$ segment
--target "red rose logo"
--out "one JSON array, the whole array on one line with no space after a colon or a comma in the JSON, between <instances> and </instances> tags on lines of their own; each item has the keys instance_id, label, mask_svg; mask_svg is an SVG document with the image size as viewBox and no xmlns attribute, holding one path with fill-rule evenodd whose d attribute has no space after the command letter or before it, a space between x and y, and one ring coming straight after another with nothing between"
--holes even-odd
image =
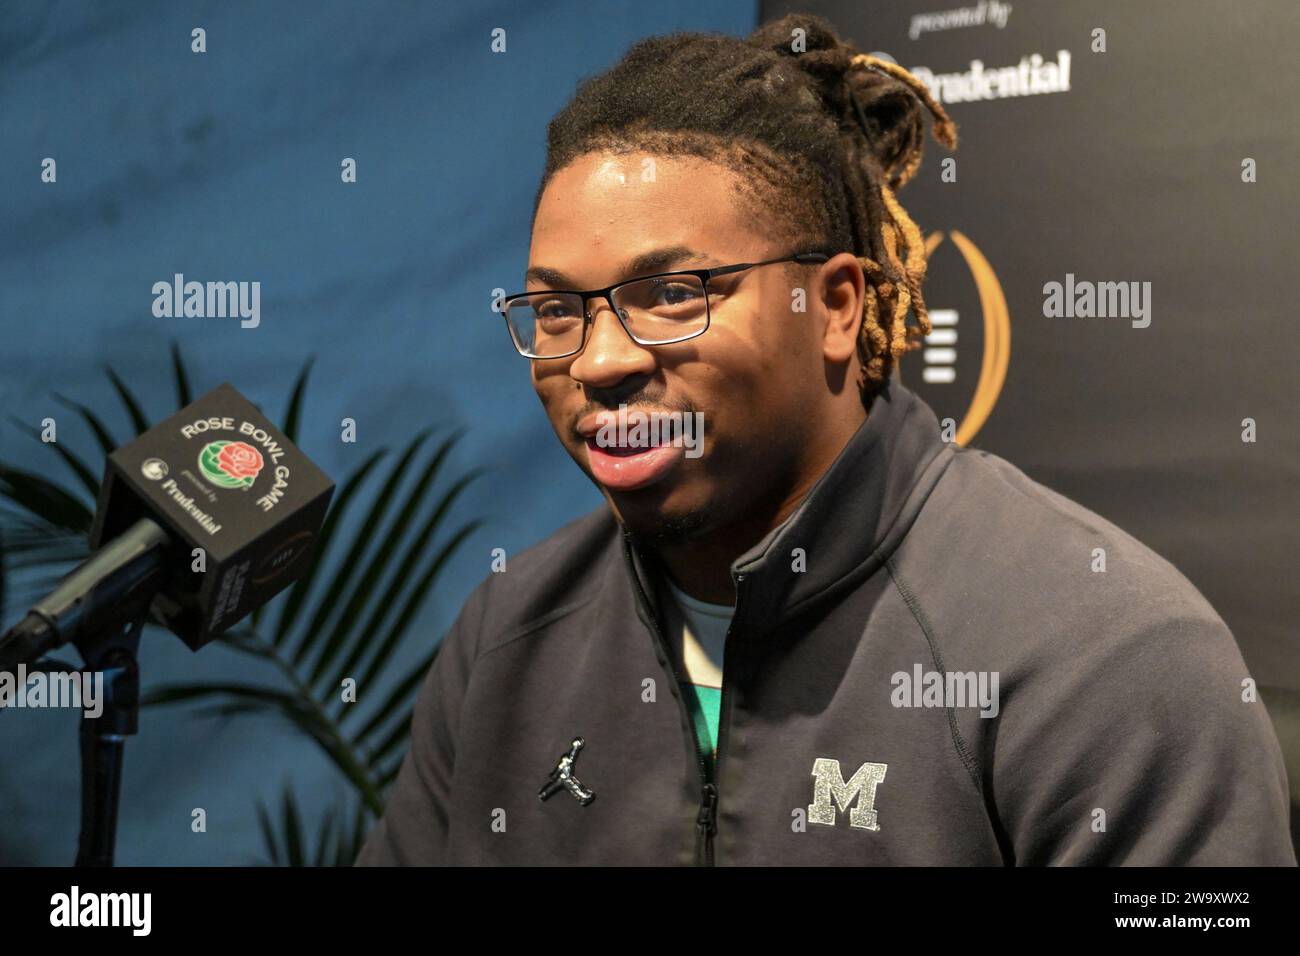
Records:
<instances>
[{"instance_id":1,"label":"red rose logo","mask_svg":"<svg viewBox=\"0 0 1300 956\"><path fill-rule=\"evenodd\" d=\"M261 453L255 448L244 442L232 442L222 447L217 458L217 466L224 473L234 479L254 478L262 469L264 462Z\"/></svg>"}]
</instances>

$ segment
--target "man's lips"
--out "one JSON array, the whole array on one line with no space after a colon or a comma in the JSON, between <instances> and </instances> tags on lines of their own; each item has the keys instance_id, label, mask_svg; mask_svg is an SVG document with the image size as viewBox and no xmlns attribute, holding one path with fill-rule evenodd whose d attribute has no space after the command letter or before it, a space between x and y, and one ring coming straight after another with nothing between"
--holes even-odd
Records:
<instances>
[{"instance_id":1,"label":"man's lips","mask_svg":"<svg viewBox=\"0 0 1300 956\"><path fill-rule=\"evenodd\" d=\"M596 481L612 490L630 491L650 485L665 477L685 454L681 445L671 440L676 431L667 425L672 419L665 416L658 424L657 436L653 434L652 419L663 414L634 410L606 410L584 416L577 424L576 431L585 442L590 469ZM659 439L658 445L652 441L655 436Z\"/></svg>"},{"instance_id":2,"label":"man's lips","mask_svg":"<svg viewBox=\"0 0 1300 956\"><path fill-rule=\"evenodd\" d=\"M588 462L593 476L598 483L612 490L629 491L646 487L665 477L684 456L684 448L668 444L638 448L630 447L608 448L600 447L593 437L586 442Z\"/></svg>"}]
</instances>

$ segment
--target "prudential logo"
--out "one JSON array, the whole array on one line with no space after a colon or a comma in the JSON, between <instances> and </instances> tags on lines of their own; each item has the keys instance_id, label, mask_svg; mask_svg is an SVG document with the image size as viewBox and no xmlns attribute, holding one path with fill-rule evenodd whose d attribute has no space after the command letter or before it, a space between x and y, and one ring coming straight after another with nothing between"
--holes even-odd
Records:
<instances>
[{"instance_id":1,"label":"prudential logo","mask_svg":"<svg viewBox=\"0 0 1300 956\"><path fill-rule=\"evenodd\" d=\"M242 441L216 440L205 445L198 456L198 465L204 477L219 487L232 489L251 487L264 465L263 456L256 448Z\"/></svg>"}]
</instances>

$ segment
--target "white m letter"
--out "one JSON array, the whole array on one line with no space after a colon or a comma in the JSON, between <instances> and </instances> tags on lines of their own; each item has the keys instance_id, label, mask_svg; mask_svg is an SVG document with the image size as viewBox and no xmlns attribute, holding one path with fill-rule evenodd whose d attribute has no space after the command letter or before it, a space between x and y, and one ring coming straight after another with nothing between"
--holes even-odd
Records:
<instances>
[{"instance_id":1,"label":"white m letter","mask_svg":"<svg viewBox=\"0 0 1300 956\"><path fill-rule=\"evenodd\" d=\"M816 758L811 772L815 779L813 803L808 806L808 822L832 826L836 825L837 809L832 804L832 796L839 811L847 811L856 797L859 801L849 814L850 827L878 831L877 812L874 806L877 786L885 779L887 764L865 762L847 783L843 779L838 759Z\"/></svg>"}]
</instances>

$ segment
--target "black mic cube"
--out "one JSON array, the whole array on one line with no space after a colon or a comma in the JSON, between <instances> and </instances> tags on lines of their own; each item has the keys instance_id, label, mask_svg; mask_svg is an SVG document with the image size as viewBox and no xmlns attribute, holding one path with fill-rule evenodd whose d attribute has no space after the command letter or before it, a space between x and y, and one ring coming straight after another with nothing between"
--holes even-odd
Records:
<instances>
[{"instance_id":1,"label":"black mic cube","mask_svg":"<svg viewBox=\"0 0 1300 956\"><path fill-rule=\"evenodd\" d=\"M306 573L335 485L248 401L227 383L218 387L109 455L91 538L91 548L98 548L144 517L165 528L177 542L176 571L153 601L153 611L195 651ZM196 548L203 551L203 569L195 572Z\"/></svg>"}]
</instances>

